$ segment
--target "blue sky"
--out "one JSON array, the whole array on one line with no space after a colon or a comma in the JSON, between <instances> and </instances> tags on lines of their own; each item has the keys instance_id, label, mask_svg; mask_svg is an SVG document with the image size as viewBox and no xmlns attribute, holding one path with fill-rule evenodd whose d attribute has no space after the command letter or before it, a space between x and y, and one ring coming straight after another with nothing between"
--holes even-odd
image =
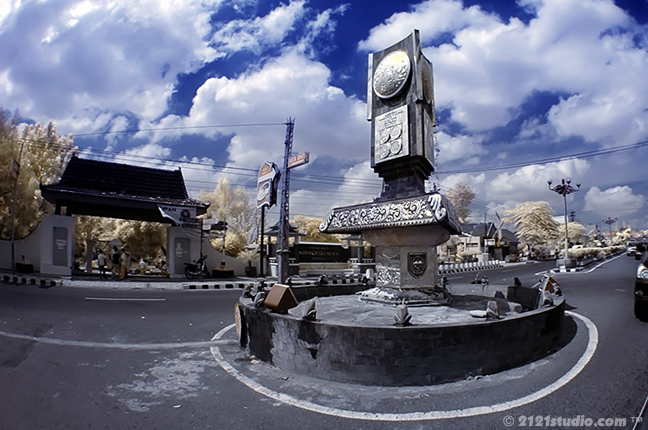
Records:
<instances>
[{"instance_id":1,"label":"blue sky","mask_svg":"<svg viewBox=\"0 0 648 430\"><path fill-rule=\"evenodd\" d=\"M425 55L433 62L438 123L436 173L429 179L443 191L463 181L476 191L472 221L491 220L523 201L548 200L558 216L563 214L562 198L547 189L547 181L570 177L583 185L567 202L579 222L606 228L603 218L618 218L617 225L648 229L648 144L648 0L637 0L401 1L362 1L146 0L25 0L0 3L0 105L29 121L55 121L60 134L73 134L83 156L162 168L182 168L190 193L212 189L222 175L254 194L256 172L265 161L282 162L286 119L295 117L294 152L310 151L311 163L293 171L291 213L325 217L333 207L368 201L380 194L381 181L369 166L370 126L366 119L367 54L386 48L418 28Z\"/></svg>"}]
</instances>

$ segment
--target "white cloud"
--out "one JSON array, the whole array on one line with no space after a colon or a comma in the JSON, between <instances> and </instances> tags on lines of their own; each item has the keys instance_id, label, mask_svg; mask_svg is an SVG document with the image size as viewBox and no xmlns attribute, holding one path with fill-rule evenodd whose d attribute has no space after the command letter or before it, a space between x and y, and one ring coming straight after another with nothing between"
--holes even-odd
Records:
<instances>
[{"instance_id":1,"label":"white cloud","mask_svg":"<svg viewBox=\"0 0 648 430\"><path fill-rule=\"evenodd\" d=\"M480 198L490 202L503 203L511 201L521 202L528 201L549 201L555 208L561 206L562 200L556 200L556 195L549 190L547 181L552 180L555 184L562 179L570 178L575 184L581 182L581 178L585 177L590 172L590 165L588 161L579 159L570 159L544 165L533 165L520 168L511 173L507 172L499 174L494 178L486 183L480 193Z\"/></svg>"},{"instance_id":2,"label":"white cloud","mask_svg":"<svg viewBox=\"0 0 648 430\"><path fill-rule=\"evenodd\" d=\"M369 161L364 161L346 170L343 174L343 181L339 186L329 185L326 181L311 190L301 189L291 194L291 212L309 215L324 218L335 208L369 202L380 195L382 184L377 174L371 169Z\"/></svg>"},{"instance_id":3,"label":"white cloud","mask_svg":"<svg viewBox=\"0 0 648 430\"><path fill-rule=\"evenodd\" d=\"M388 18L385 23L371 29L369 38L359 43L359 49L369 51L378 51L390 46L409 35L413 29L419 29L423 42L429 41L446 32L455 32L472 25L483 26L494 18L485 14L477 7L463 8L462 2L450 0L439 0L437 1L425 1L413 6L412 11L397 13Z\"/></svg>"},{"instance_id":4,"label":"white cloud","mask_svg":"<svg viewBox=\"0 0 648 430\"><path fill-rule=\"evenodd\" d=\"M150 159L163 158L167 158L171 153L170 149L159 145L154 143L150 143L139 147L130 148L130 149L126 151L126 154L135 156L142 157L149 159L147 164L150 164ZM129 163L132 164L132 161Z\"/></svg>"},{"instance_id":5,"label":"white cloud","mask_svg":"<svg viewBox=\"0 0 648 430\"><path fill-rule=\"evenodd\" d=\"M645 134L648 122L648 83L644 77L648 74L648 53L634 45L632 23L628 16L610 0L551 0L522 2L525 6L537 11L537 17L526 24L515 18L503 22L500 17L485 12L477 7L463 8L461 2L448 0L430 0L415 6L411 12L396 14L372 30L368 39L359 43L362 50L380 50L398 41L416 28L420 29L423 46L430 44L439 34L450 32L454 34L453 43L424 49L426 56L434 63L437 107L452 109L452 119L472 131L480 131L505 124L511 120L516 108L537 90L573 94L575 98L554 107L550 117L552 125L563 135L577 135L591 141L612 136L621 141L630 142Z\"/></svg>"},{"instance_id":6,"label":"white cloud","mask_svg":"<svg viewBox=\"0 0 648 430\"><path fill-rule=\"evenodd\" d=\"M288 49L279 57L268 62L260 69L232 79L224 77L208 79L199 89L185 124L195 126L218 123L225 124L240 124L242 118L254 118L254 123L282 123L290 117L295 118L294 142L294 152L309 151L314 155L319 154L343 157L348 160L363 160L369 157L369 129L365 118L365 105L356 99L345 96L341 89L329 85L331 71L321 63L308 59L298 50ZM232 164L245 167L260 166L265 160L282 160L285 127L270 127L241 127L232 129L236 134L229 146L229 158Z\"/></svg>"},{"instance_id":7,"label":"white cloud","mask_svg":"<svg viewBox=\"0 0 648 430\"><path fill-rule=\"evenodd\" d=\"M220 48L227 51L249 50L260 53L261 46L273 45L283 40L289 32L294 31L295 22L304 15L304 1L294 1L286 5L282 5L271 11L268 15L250 20L234 20L229 22L216 32L211 40Z\"/></svg>"},{"instance_id":8,"label":"white cloud","mask_svg":"<svg viewBox=\"0 0 648 430\"><path fill-rule=\"evenodd\" d=\"M475 191L479 191L484 187L486 180L486 175L482 173L477 175L473 175L464 173L460 174L451 175L447 177L440 181L441 188L441 192L444 193L449 189L454 187L461 183L469 186Z\"/></svg>"},{"instance_id":9,"label":"white cloud","mask_svg":"<svg viewBox=\"0 0 648 430\"><path fill-rule=\"evenodd\" d=\"M481 137L466 135L460 135L452 136L442 132L437 132L436 134L437 148L439 151L436 162L440 164L454 160L461 159L477 155L483 155L488 152L481 145L483 142Z\"/></svg>"},{"instance_id":10,"label":"white cloud","mask_svg":"<svg viewBox=\"0 0 648 430\"><path fill-rule=\"evenodd\" d=\"M585 202L584 211L593 211L604 216L627 215L638 211L643 208L646 200L642 194L637 195L629 186L617 186L603 191L596 187L590 188L585 197Z\"/></svg>"},{"instance_id":11,"label":"white cloud","mask_svg":"<svg viewBox=\"0 0 648 430\"><path fill-rule=\"evenodd\" d=\"M209 19L211 11L218 7L218 1L201 1L143 0L134 3L128 0L99 0L92 2L73 0L63 0L56 2L19 1L5 18L0 29L0 74L8 84L0 86L0 99L6 107L19 107L22 115L44 121L50 118L56 120L61 129L75 130L78 122L104 112L131 112L140 117L152 119L163 113L176 81L176 74L190 72L215 58L216 52L208 44L207 36L211 30Z\"/></svg>"}]
</instances>

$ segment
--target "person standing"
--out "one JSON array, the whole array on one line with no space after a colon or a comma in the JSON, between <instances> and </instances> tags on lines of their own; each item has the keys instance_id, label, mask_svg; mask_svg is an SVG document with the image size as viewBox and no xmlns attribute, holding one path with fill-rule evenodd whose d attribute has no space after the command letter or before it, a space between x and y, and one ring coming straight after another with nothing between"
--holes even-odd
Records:
<instances>
[{"instance_id":1,"label":"person standing","mask_svg":"<svg viewBox=\"0 0 648 430\"><path fill-rule=\"evenodd\" d=\"M97 258L99 271L100 275L100 279L104 279L106 276L105 268L106 264L106 257L101 249L99 249Z\"/></svg>"},{"instance_id":2,"label":"person standing","mask_svg":"<svg viewBox=\"0 0 648 430\"><path fill-rule=\"evenodd\" d=\"M120 279L122 280L126 278L127 272L127 267L128 257L124 248L122 248L120 254L119 260L120 266Z\"/></svg>"},{"instance_id":3,"label":"person standing","mask_svg":"<svg viewBox=\"0 0 648 430\"><path fill-rule=\"evenodd\" d=\"M167 265L165 260L162 260L161 265L161 273L164 278L169 278L170 276Z\"/></svg>"},{"instance_id":4,"label":"person standing","mask_svg":"<svg viewBox=\"0 0 648 430\"><path fill-rule=\"evenodd\" d=\"M120 273L120 253L116 245L115 247L114 245L111 256L112 274L112 278L115 279L119 277Z\"/></svg>"}]
</instances>

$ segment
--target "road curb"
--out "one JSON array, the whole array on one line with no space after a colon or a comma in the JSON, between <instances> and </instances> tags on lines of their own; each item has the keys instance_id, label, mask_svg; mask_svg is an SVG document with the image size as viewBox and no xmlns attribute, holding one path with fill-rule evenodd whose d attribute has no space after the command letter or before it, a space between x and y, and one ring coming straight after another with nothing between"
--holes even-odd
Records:
<instances>
[{"instance_id":1,"label":"road curb","mask_svg":"<svg viewBox=\"0 0 648 430\"><path fill-rule=\"evenodd\" d=\"M182 289L189 290L193 290L232 289L244 289L249 286L252 286L256 283L250 282L243 283L241 282L228 282L222 283L200 283L184 284Z\"/></svg>"},{"instance_id":2,"label":"road curb","mask_svg":"<svg viewBox=\"0 0 648 430\"><path fill-rule=\"evenodd\" d=\"M28 285L38 286L40 288L49 288L58 286L62 286L63 282L62 280L43 279L38 277L19 275L2 275L2 281L9 284Z\"/></svg>"}]
</instances>

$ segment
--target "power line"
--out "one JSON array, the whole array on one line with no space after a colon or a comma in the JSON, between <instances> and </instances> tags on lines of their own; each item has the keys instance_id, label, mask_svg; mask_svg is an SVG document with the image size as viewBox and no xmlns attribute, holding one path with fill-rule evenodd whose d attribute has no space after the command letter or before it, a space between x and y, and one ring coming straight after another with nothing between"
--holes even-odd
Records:
<instances>
[{"instance_id":1,"label":"power line","mask_svg":"<svg viewBox=\"0 0 648 430\"><path fill-rule=\"evenodd\" d=\"M89 154L95 158L113 160L117 158L160 167L160 163L171 163L184 166L189 169L214 173L219 172L251 178L255 178L258 173L257 169L218 165L188 160L180 160L150 156L120 153L93 149L92 147L76 147L79 151ZM324 194L333 194L337 197L345 197L349 194L353 195L353 188L365 190L369 187L381 187L382 179L345 178L344 176L332 176L294 173L296 183L315 183L325 185L346 185L351 190L347 191L313 188L308 191L318 192L319 200L330 200ZM585 158L627 151L648 146L648 141L637 142L637 143L599 150L587 151L559 157L554 157L531 161L515 163L499 166L483 167L471 169L442 171L436 171L435 174L446 174L480 172L517 168L540 163L550 162L579 157ZM25 142L31 145L53 146L51 145L70 146L53 142L43 139L35 139L17 138L16 140ZM491 212L490 203L475 198L471 204L475 210ZM249 126L262 125L284 125L280 123L270 124L249 124ZM257 187L253 185L247 185L243 187L253 190ZM202 181L206 183L217 185L213 182Z\"/></svg>"},{"instance_id":2,"label":"power line","mask_svg":"<svg viewBox=\"0 0 648 430\"><path fill-rule=\"evenodd\" d=\"M635 143L606 149L588 151L522 162L513 163L504 165L442 171L437 170L434 173L438 175L445 175L465 173L476 173L501 170L513 169L537 164L561 161L562 160L576 158L587 158L627 151L643 147L648 146L648 140ZM94 150L90 147L79 147L80 151L91 152L95 152L99 155L112 154L132 159L143 158L160 161L193 165L200 165L215 168L245 171L257 174L257 169L244 168L228 166L210 165L206 163L168 159L138 155L132 155L107 151ZM285 123L261 123L257 124L239 124L184 127L176 127L152 129L134 130L119 132L110 132L79 134L76 136L83 136L146 131L162 131L167 130L218 127L270 126L285 125ZM368 179L349 179L342 177L337 177L318 175L302 175L311 177L349 182L354 181L359 184L374 184ZM18 139L27 142L50 144L50 142L20 138ZM375 180L377 184L383 180ZM294 176L301 176L297 174Z\"/></svg>"},{"instance_id":3,"label":"power line","mask_svg":"<svg viewBox=\"0 0 648 430\"><path fill-rule=\"evenodd\" d=\"M553 157L531 161L514 163L505 165L467 169L460 169L444 171L436 171L435 174L445 174L474 173L501 170L505 170L529 166L531 165L561 161L566 159L579 158L589 158L601 155L605 155L637 149L648 145L648 140L636 143L612 148L588 151L560 156Z\"/></svg>"},{"instance_id":4,"label":"power line","mask_svg":"<svg viewBox=\"0 0 648 430\"><path fill-rule=\"evenodd\" d=\"M230 124L216 125L194 126L165 127L146 129L134 129L118 131L112 131L88 133L73 134L74 137L85 136L97 136L115 134L135 134L141 132L171 131L180 130L204 129L215 128L226 128L249 127L274 126L285 126L285 123L252 123L248 124Z\"/></svg>"}]
</instances>

